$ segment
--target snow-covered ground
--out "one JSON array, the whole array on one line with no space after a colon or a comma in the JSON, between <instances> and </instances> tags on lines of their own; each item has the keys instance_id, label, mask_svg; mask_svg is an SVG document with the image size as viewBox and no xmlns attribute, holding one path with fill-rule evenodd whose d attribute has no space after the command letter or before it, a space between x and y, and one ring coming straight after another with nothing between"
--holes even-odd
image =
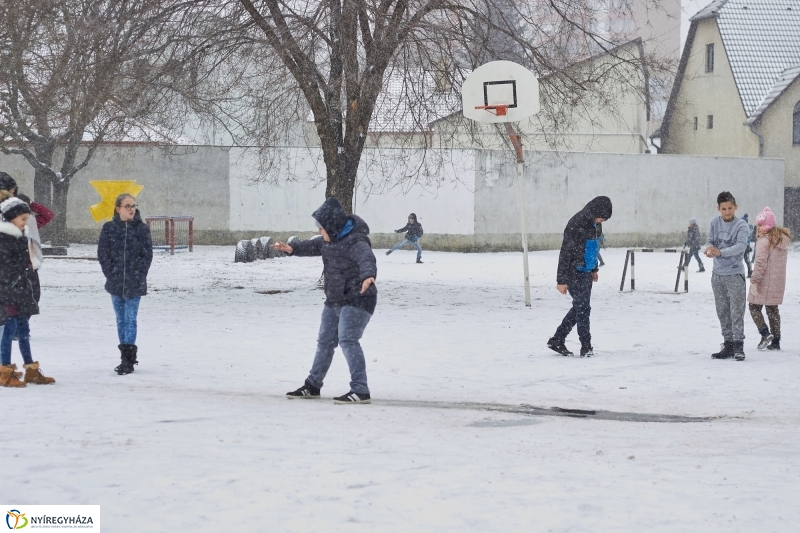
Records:
<instances>
[{"instance_id":1,"label":"snow-covered ground","mask_svg":"<svg viewBox=\"0 0 800 533\"><path fill-rule=\"evenodd\" d=\"M140 364L133 375L119 377L111 370L119 362L113 314L97 262L49 259L42 273L42 314L32 320L34 356L57 385L0 390L5 415L0 440L3 465L0 500L20 504L101 504L104 532L266 531L338 532L343 531L797 531L800 515L797 495L800 466L800 340L796 330L800 308L797 250L790 255L782 353L756 351L757 330L746 315L747 359L743 362L710 360L721 341L707 274L691 274L689 294L673 294L677 257L663 254L637 254L637 293L618 292L625 250L609 250L593 296L592 327L597 358L586 359L557 357L544 346L570 304L554 287L557 251L531 253L532 308L523 307L521 254L424 253L425 265L413 264L414 252L402 251L387 257L378 250L380 302L364 339L373 405L335 406L329 399L348 390L347 366L338 351L320 401L287 401L282 394L301 385L311 363L324 294L313 287L322 269L317 258L286 258L234 265L232 247L198 247L193 254L157 255L139 317ZM631 422L560 416L533 416L501 410L521 405L714 418L690 423ZM92 247L72 246L70 255L92 255ZM466 403L499 404L495 411ZM579 348L574 331L567 344Z\"/></svg>"}]
</instances>

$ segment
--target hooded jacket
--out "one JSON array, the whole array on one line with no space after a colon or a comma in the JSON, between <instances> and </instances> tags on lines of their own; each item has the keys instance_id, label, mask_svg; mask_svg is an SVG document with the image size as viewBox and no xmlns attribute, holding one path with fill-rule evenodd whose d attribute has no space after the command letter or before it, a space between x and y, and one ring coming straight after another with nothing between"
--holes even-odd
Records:
<instances>
[{"instance_id":1,"label":"hooded jacket","mask_svg":"<svg viewBox=\"0 0 800 533\"><path fill-rule=\"evenodd\" d=\"M748 303L759 305L779 305L783 303L786 281L786 270L790 240L785 235L777 246L773 245L767 236L762 236L757 240L756 253L748 296Z\"/></svg>"},{"instance_id":2,"label":"hooded jacket","mask_svg":"<svg viewBox=\"0 0 800 533\"><path fill-rule=\"evenodd\" d=\"M411 213L408 218L413 220L413 223L408 223L402 228L394 231L398 233L406 232L405 239L409 241L413 242L417 240L423 236L423 230L422 225L418 223L417 218L415 213Z\"/></svg>"},{"instance_id":3,"label":"hooded jacket","mask_svg":"<svg viewBox=\"0 0 800 533\"><path fill-rule=\"evenodd\" d=\"M686 239L684 243L684 247L688 247L691 251L695 251L701 249L701 241L699 228L696 223L687 228L687 235Z\"/></svg>"},{"instance_id":4,"label":"hooded jacket","mask_svg":"<svg viewBox=\"0 0 800 533\"><path fill-rule=\"evenodd\" d=\"M124 223L116 212L112 221L104 224L100 236L98 246L98 259L106 279L105 290L111 294L125 298L132 298L147 295L147 284L146 280L153 256L150 230L141 218L140 212L136 210L133 220Z\"/></svg>"},{"instance_id":5,"label":"hooded jacket","mask_svg":"<svg viewBox=\"0 0 800 533\"><path fill-rule=\"evenodd\" d=\"M592 272L597 272L597 252L599 248L599 241L602 231L594 221L595 218L610 219L612 214L612 202L607 196L598 196L592 200L569 220L564 231L557 272L557 284L567 284L579 271Z\"/></svg>"},{"instance_id":6,"label":"hooded jacket","mask_svg":"<svg viewBox=\"0 0 800 533\"><path fill-rule=\"evenodd\" d=\"M40 286L38 276L32 267L28 246L27 229L23 232L10 222L0 219L0 319L4 319L7 314L4 308L9 307L15 308L16 314L22 316L31 316L39 313Z\"/></svg>"},{"instance_id":7,"label":"hooded jacket","mask_svg":"<svg viewBox=\"0 0 800 533\"><path fill-rule=\"evenodd\" d=\"M343 305L359 307L373 314L377 301L377 288L373 283L364 294L360 294L362 284L365 279L377 277L377 267L369 236L369 228L366 222L356 215L347 215L337 199L330 198L312 215L332 239L329 243L320 238L292 243L293 256L322 256L324 270L326 305Z\"/></svg>"}]
</instances>

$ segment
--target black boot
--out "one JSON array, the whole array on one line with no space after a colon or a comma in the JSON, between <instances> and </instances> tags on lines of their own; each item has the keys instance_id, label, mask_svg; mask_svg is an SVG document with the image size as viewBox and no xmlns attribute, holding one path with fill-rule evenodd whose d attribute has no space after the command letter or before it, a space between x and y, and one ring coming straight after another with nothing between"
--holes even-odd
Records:
<instances>
[{"instance_id":1,"label":"black boot","mask_svg":"<svg viewBox=\"0 0 800 533\"><path fill-rule=\"evenodd\" d=\"M738 341L732 343L733 358L737 361L741 361L745 359L745 355L743 347L744 343L743 341Z\"/></svg>"},{"instance_id":2,"label":"black boot","mask_svg":"<svg viewBox=\"0 0 800 533\"><path fill-rule=\"evenodd\" d=\"M120 375L124 375L132 373L134 370L133 365L138 363L136 359L135 345L121 344L119 347L121 354L121 364L114 369ZM135 348L131 353L131 347Z\"/></svg>"},{"instance_id":3,"label":"black boot","mask_svg":"<svg viewBox=\"0 0 800 533\"><path fill-rule=\"evenodd\" d=\"M547 345L550 349L563 356L572 356L574 355L565 345L563 340L555 339L557 338L553 337L548 340Z\"/></svg>"},{"instance_id":4,"label":"black boot","mask_svg":"<svg viewBox=\"0 0 800 533\"><path fill-rule=\"evenodd\" d=\"M721 346L721 350L719 352L712 354L712 359L728 359L733 357L733 349L732 342L725 341Z\"/></svg>"},{"instance_id":5,"label":"black boot","mask_svg":"<svg viewBox=\"0 0 800 533\"><path fill-rule=\"evenodd\" d=\"M781 350L780 343L780 336L774 336L771 343L767 346L767 350L773 350L777 351Z\"/></svg>"},{"instance_id":6,"label":"black boot","mask_svg":"<svg viewBox=\"0 0 800 533\"><path fill-rule=\"evenodd\" d=\"M766 349L774 337L769 331L768 329L763 330L758 332L761 336L761 340L757 346L758 350L762 350Z\"/></svg>"}]
</instances>

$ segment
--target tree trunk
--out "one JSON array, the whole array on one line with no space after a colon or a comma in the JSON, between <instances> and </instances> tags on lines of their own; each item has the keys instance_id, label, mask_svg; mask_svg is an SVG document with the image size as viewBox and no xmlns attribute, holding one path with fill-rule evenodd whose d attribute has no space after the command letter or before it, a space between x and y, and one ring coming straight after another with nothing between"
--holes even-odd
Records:
<instances>
[{"instance_id":1,"label":"tree trunk","mask_svg":"<svg viewBox=\"0 0 800 533\"><path fill-rule=\"evenodd\" d=\"M34 174L33 195L33 200L56 212L53 206L52 189L52 177L44 171L36 169ZM35 149L37 160L48 165L52 168L53 150L51 146L36 146ZM40 235L43 242L52 241L52 230L50 224L41 229Z\"/></svg>"},{"instance_id":2,"label":"tree trunk","mask_svg":"<svg viewBox=\"0 0 800 533\"><path fill-rule=\"evenodd\" d=\"M52 246L69 246L66 223L67 217L67 202L69 186L69 181L66 180L62 182L53 183L53 205L52 209L56 215L53 221L49 226L52 226Z\"/></svg>"}]
</instances>

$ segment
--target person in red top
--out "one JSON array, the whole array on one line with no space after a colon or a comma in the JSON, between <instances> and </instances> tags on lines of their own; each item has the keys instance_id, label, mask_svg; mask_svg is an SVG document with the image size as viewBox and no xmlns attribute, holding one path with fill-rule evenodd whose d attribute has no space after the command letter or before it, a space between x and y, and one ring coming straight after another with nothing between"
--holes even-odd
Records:
<instances>
[{"instance_id":1,"label":"person in red top","mask_svg":"<svg viewBox=\"0 0 800 533\"><path fill-rule=\"evenodd\" d=\"M50 223L55 217L55 213L43 205L32 201L30 199L27 195L20 193L16 196L29 205L32 213L36 217L37 228L40 229Z\"/></svg>"}]
</instances>

